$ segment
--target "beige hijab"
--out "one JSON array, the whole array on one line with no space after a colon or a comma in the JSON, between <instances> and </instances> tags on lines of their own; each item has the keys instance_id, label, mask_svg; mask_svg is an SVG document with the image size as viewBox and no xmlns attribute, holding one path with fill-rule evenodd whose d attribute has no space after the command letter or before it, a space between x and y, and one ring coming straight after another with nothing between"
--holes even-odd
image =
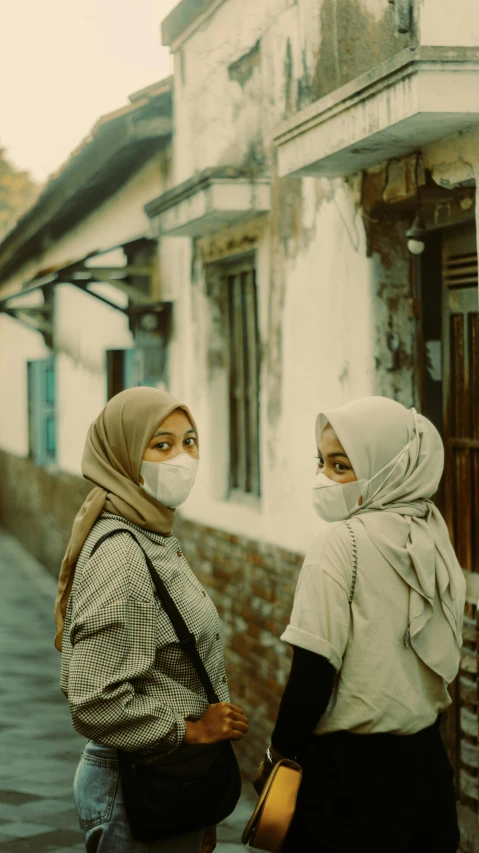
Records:
<instances>
[{"instance_id":1,"label":"beige hijab","mask_svg":"<svg viewBox=\"0 0 479 853\"><path fill-rule=\"evenodd\" d=\"M175 510L165 507L152 498L139 486L140 468L145 450L156 428L177 408L184 410L196 430L196 425L187 407L166 392L149 387L136 387L114 396L91 426L87 436L82 462L82 473L85 478L96 485L87 497L75 518L71 536L61 568L55 607L55 619L57 628L55 647L61 651L65 613L74 577L75 567L82 548L94 524L104 510L119 515L144 528L167 536L171 535Z\"/></svg>"},{"instance_id":2,"label":"beige hijab","mask_svg":"<svg viewBox=\"0 0 479 853\"><path fill-rule=\"evenodd\" d=\"M451 544L446 524L431 498L437 491L444 467L444 450L440 434L428 419L390 399L382 397L367 397L319 414L316 426L317 442L325 426L330 423L350 460L358 480L372 481L365 487L362 505L352 513L360 518L378 551L410 587L408 630L406 638L423 662L450 683L457 674L462 643L461 634L465 601L465 579ZM404 448L406 452L400 459L382 471Z\"/></svg>"}]
</instances>

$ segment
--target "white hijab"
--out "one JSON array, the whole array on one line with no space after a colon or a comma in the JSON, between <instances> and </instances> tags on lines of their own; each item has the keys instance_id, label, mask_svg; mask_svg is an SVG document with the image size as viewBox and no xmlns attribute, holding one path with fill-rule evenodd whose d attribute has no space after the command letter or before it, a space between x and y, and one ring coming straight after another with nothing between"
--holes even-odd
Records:
<instances>
[{"instance_id":1,"label":"white hijab","mask_svg":"<svg viewBox=\"0 0 479 853\"><path fill-rule=\"evenodd\" d=\"M424 663L450 683L455 677L459 666L465 598L465 579L451 544L446 524L431 499L437 490L444 469L444 450L440 434L429 420L393 400L382 397L366 397L347 404L338 409L325 411L318 415L316 426L317 443L327 423L331 425L348 456L358 480L372 480L365 488L362 504L351 514L360 518L376 548L410 587L408 628L408 640ZM399 461L395 458L407 447Z\"/></svg>"}]
</instances>

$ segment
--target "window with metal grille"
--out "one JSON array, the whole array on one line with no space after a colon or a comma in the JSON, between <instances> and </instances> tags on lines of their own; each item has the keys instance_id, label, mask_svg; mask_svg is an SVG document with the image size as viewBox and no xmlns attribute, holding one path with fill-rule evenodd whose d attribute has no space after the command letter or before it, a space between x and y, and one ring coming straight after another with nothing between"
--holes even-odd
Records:
<instances>
[{"instance_id":1,"label":"window with metal grille","mask_svg":"<svg viewBox=\"0 0 479 853\"><path fill-rule=\"evenodd\" d=\"M227 269L229 340L229 363L230 367L229 386L230 430L230 491L237 490L255 496L260 496L259 421L259 347L258 318L255 271L250 265Z\"/></svg>"}]
</instances>

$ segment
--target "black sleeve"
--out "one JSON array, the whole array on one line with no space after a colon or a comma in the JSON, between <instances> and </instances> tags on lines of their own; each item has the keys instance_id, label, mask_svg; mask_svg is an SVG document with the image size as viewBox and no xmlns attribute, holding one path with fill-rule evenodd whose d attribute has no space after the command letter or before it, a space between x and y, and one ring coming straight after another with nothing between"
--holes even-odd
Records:
<instances>
[{"instance_id":1,"label":"black sleeve","mask_svg":"<svg viewBox=\"0 0 479 853\"><path fill-rule=\"evenodd\" d=\"M294 646L291 670L281 701L274 731L272 737L272 745L281 755L293 759L300 754L301 750L307 739L314 731L320 718L326 709L332 693L335 675L335 669L327 659L313 652Z\"/></svg>"}]
</instances>

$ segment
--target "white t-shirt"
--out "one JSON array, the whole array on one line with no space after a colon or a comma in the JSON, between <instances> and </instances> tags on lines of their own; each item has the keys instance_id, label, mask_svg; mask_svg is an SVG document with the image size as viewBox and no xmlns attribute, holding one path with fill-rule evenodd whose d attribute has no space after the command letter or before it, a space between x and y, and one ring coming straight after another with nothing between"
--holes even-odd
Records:
<instances>
[{"instance_id":1,"label":"white t-shirt","mask_svg":"<svg viewBox=\"0 0 479 853\"><path fill-rule=\"evenodd\" d=\"M346 729L358 733L388 732L409 735L433 724L438 714L447 708L451 702L445 681L424 664L406 640L408 621L409 588L372 542L359 517L350 520L356 538L358 558L358 573L352 608L349 603L352 579L352 550L350 534L343 522L331 524L315 538L308 552L298 581L290 623L281 638L292 645L310 650L328 659L335 668L337 675L330 702L316 729L318 735Z\"/></svg>"}]
</instances>

